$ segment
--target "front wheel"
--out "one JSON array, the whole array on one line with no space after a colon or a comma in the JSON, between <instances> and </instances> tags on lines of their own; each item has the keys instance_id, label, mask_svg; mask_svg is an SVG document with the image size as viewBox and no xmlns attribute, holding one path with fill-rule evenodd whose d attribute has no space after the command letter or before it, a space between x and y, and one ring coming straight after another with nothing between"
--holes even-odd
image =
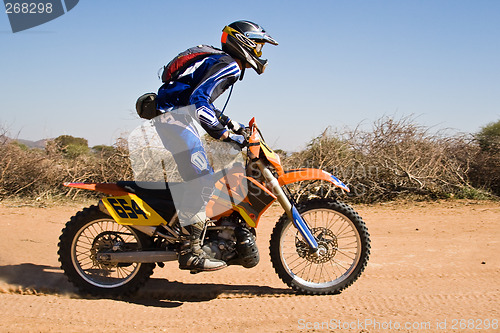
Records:
<instances>
[{"instance_id":1,"label":"front wheel","mask_svg":"<svg viewBox=\"0 0 500 333\"><path fill-rule=\"evenodd\" d=\"M76 214L66 225L60 238L58 255L61 267L68 278L80 291L89 293L96 296L126 296L132 294L148 280L156 264L126 263L108 263L98 260L98 254L109 252L136 251L146 248L150 242L149 237L127 226L117 224L111 217L103 213L94 205Z\"/></svg>"},{"instance_id":2,"label":"front wheel","mask_svg":"<svg viewBox=\"0 0 500 333\"><path fill-rule=\"evenodd\" d=\"M345 204L337 201L326 199L317 199L300 203L296 208L309 226L318 244L319 256L314 256L311 252L308 245L285 213L276 225L271 236L270 247L270 253L272 264L280 278L289 286L298 292L310 294L331 294L338 293L352 284L360 276L367 264L370 251L370 243L369 234L363 220L352 208Z\"/></svg>"}]
</instances>

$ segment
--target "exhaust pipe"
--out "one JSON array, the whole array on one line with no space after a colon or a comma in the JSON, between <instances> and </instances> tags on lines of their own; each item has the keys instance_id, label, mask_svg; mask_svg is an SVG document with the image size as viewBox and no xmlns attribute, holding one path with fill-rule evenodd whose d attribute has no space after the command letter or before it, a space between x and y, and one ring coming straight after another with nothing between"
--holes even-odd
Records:
<instances>
[{"instance_id":1,"label":"exhaust pipe","mask_svg":"<svg viewBox=\"0 0 500 333\"><path fill-rule=\"evenodd\" d=\"M122 252L100 253L96 255L96 259L103 262L108 263L152 263L172 261L176 261L178 258L177 252L173 251L131 251L129 252Z\"/></svg>"}]
</instances>

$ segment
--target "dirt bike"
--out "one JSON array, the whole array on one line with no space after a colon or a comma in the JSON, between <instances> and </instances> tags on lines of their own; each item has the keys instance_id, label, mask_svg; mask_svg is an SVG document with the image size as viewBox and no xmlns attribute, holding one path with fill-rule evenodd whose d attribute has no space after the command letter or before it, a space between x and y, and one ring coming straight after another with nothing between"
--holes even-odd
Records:
<instances>
[{"instance_id":1,"label":"dirt bike","mask_svg":"<svg viewBox=\"0 0 500 333\"><path fill-rule=\"evenodd\" d=\"M273 267L282 281L299 293L316 294L330 294L337 293L351 285L361 275L368 261L370 250L370 241L367 229L362 219L351 207L337 200L326 198L316 198L296 203L287 185L301 181L326 181L346 192L350 189L334 176L323 170L307 168L284 170L278 155L266 145L253 118L247 129L246 165L239 165L216 174L215 190L206 207L207 216L211 219L206 225L203 236L203 249L210 255L231 265L240 265L247 268L254 267L259 261L255 230L261 217L276 200L285 211L273 229L270 241L270 255ZM187 231L181 226L169 189L151 189L138 182L130 181L120 181L116 183L65 183L64 186L101 192L107 194L95 205L78 212L63 228L59 244L59 260L66 276L80 291L99 296L117 296L130 295L143 286L152 274L156 265L163 267L165 262L177 260L180 247L188 238Z\"/></svg>"}]
</instances>

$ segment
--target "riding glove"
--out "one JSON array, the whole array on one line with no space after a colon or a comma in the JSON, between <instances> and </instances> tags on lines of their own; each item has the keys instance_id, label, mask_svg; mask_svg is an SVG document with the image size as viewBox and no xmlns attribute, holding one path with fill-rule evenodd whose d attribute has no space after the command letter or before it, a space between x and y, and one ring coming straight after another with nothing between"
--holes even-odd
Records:
<instances>
[{"instance_id":1,"label":"riding glove","mask_svg":"<svg viewBox=\"0 0 500 333\"><path fill-rule=\"evenodd\" d=\"M229 133L228 137L223 141L228 142L233 142L237 144L240 148L240 149L244 148L247 144L247 142L244 136L242 135L235 134L231 133Z\"/></svg>"},{"instance_id":2,"label":"riding glove","mask_svg":"<svg viewBox=\"0 0 500 333\"><path fill-rule=\"evenodd\" d=\"M227 127L235 133L238 134L242 134L245 128L245 125L230 119L227 124Z\"/></svg>"}]
</instances>

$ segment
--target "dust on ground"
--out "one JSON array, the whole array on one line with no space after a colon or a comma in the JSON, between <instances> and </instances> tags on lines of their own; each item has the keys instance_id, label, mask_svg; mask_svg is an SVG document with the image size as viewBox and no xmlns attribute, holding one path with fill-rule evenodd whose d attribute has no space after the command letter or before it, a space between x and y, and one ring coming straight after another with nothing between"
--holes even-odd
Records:
<instances>
[{"instance_id":1,"label":"dust on ground","mask_svg":"<svg viewBox=\"0 0 500 333\"><path fill-rule=\"evenodd\" d=\"M183 332L195 330L226 332L291 332L302 331L371 332L487 332L499 330L500 311L500 203L490 202L446 201L434 203L393 203L354 207L364 219L371 235L372 247L369 263L361 278L340 294L328 296L307 296L294 294L276 275L269 259L269 240L274 224L282 213L279 207L273 206L260 223L257 231L261 262L252 269L232 266L217 272L192 275L178 270L176 263L169 263L163 268L156 268L151 280L134 298L120 300L92 298L79 295L60 270L57 255L58 238L65 222L81 208L77 204L53 205L44 208L25 206L7 202L0 203L0 332Z\"/></svg>"}]
</instances>

